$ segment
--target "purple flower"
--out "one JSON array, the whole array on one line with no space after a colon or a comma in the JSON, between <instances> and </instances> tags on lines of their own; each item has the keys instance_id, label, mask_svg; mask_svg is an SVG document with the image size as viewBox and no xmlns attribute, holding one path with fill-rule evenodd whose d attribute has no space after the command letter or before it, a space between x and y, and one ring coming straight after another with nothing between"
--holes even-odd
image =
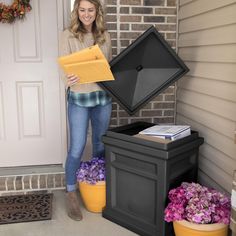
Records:
<instances>
[{"instance_id":1,"label":"purple flower","mask_svg":"<svg viewBox=\"0 0 236 236\"><path fill-rule=\"evenodd\" d=\"M184 209L184 205L180 203L169 203L168 207L165 210L165 220L168 222L170 222L174 220L175 218L175 220L179 220L183 219L183 216L185 212Z\"/></svg>"},{"instance_id":2,"label":"purple flower","mask_svg":"<svg viewBox=\"0 0 236 236\"><path fill-rule=\"evenodd\" d=\"M197 183L191 183L183 182L180 186L176 188L169 191L168 197L170 201L165 210L165 221L169 222L173 221L182 220L187 220L187 221L199 224L203 224L220 223L229 224L230 218L230 199L225 195L213 189L208 188Z\"/></svg>"},{"instance_id":3,"label":"purple flower","mask_svg":"<svg viewBox=\"0 0 236 236\"><path fill-rule=\"evenodd\" d=\"M90 184L95 184L99 181L105 181L105 162L104 158L97 157L93 157L90 161L81 162L80 167L76 173L77 179L80 182L86 182Z\"/></svg>"}]
</instances>

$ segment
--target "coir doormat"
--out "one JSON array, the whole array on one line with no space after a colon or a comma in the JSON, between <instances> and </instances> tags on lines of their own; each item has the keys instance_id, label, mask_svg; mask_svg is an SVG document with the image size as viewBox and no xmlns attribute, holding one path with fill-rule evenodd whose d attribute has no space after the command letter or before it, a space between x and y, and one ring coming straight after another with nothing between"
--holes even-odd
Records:
<instances>
[{"instance_id":1,"label":"coir doormat","mask_svg":"<svg viewBox=\"0 0 236 236\"><path fill-rule=\"evenodd\" d=\"M32 194L20 195L6 196L0 197L0 224L4 224L24 222L34 221L47 220L51 219L52 211L52 204L53 194L51 193L47 193L45 194Z\"/></svg>"}]
</instances>

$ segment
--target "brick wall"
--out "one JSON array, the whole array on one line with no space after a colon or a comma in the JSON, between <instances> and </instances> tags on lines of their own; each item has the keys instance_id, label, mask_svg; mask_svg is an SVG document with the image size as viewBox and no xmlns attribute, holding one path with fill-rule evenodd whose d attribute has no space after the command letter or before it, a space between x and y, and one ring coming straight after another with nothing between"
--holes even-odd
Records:
<instances>
[{"instance_id":1,"label":"brick wall","mask_svg":"<svg viewBox=\"0 0 236 236\"><path fill-rule=\"evenodd\" d=\"M111 35L112 43L113 56L117 55L137 38L141 34L153 24L164 37L174 50L176 46L176 0L105 0L106 8L106 17L107 27ZM129 116L127 112L122 109L115 101L113 104L113 108L111 122L111 126L118 126L137 121L145 121L157 123L174 123L175 119L175 85L172 85L162 93L156 97L138 112L132 116Z\"/></svg>"},{"instance_id":2,"label":"brick wall","mask_svg":"<svg viewBox=\"0 0 236 236\"><path fill-rule=\"evenodd\" d=\"M0 176L0 196L6 195L23 194L36 192L43 191L50 191L54 190L65 189L65 175L64 171L60 171L62 172L48 173L28 174L12 175Z\"/></svg>"}]
</instances>

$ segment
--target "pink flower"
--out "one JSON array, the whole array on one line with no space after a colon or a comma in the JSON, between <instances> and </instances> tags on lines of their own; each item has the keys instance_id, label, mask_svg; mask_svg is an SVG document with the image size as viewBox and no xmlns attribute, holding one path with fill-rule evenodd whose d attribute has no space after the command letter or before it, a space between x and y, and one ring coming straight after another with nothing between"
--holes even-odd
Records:
<instances>
[{"instance_id":1,"label":"pink flower","mask_svg":"<svg viewBox=\"0 0 236 236\"><path fill-rule=\"evenodd\" d=\"M221 193L216 190L208 188L197 183L191 183L183 182L180 186L176 188L169 191L168 197L170 201L165 210L165 221L169 222L179 220L186 220L190 222L201 224L222 223L229 224L230 216L230 199L225 194Z\"/></svg>"}]
</instances>

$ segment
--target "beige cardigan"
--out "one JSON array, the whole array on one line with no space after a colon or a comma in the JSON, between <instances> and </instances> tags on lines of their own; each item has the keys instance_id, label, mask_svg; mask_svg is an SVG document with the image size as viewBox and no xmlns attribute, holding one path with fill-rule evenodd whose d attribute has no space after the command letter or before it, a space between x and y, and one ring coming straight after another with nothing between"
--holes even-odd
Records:
<instances>
[{"instance_id":1,"label":"beige cardigan","mask_svg":"<svg viewBox=\"0 0 236 236\"><path fill-rule=\"evenodd\" d=\"M60 56L62 56L70 54L85 48L92 46L94 43L94 41L92 33L88 33L84 35L84 39L82 43L79 39L75 38L73 34L67 29L61 34L59 42L59 52ZM89 93L95 91L104 90L96 83L90 83L86 84L76 84L72 86L71 87L71 91L82 93ZM105 38L106 42L104 44L99 46L109 63L112 57L111 42L111 41L109 33L106 30L105 34ZM67 85L67 78L63 71L62 70L60 71L61 77L65 83L66 87Z\"/></svg>"}]
</instances>

